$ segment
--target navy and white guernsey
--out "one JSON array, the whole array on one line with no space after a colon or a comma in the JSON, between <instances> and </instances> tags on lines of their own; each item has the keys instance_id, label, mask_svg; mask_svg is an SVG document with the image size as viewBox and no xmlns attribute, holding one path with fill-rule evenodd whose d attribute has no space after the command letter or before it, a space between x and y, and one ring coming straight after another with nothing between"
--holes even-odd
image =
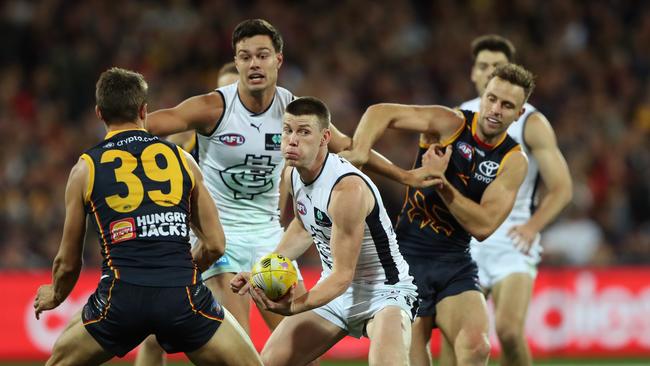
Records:
<instances>
[{"instance_id":1,"label":"navy and white guernsey","mask_svg":"<svg viewBox=\"0 0 650 366\"><path fill-rule=\"evenodd\" d=\"M378 189L370 179L346 160L335 154L329 153L326 158L320 174L313 182L306 184L302 181L297 171L293 169L291 175L294 202L298 216L306 230L311 234L320 256L323 270L321 279L331 274L333 262L330 243L332 232L332 223L328 209L332 191L338 182L345 177L351 175L356 175L362 178L371 190L375 200L374 208L366 218L363 238L360 254L352 283L369 285L380 284L412 284L413 279L409 274L409 268L399 251L395 234L379 193Z\"/></svg>"},{"instance_id":2,"label":"navy and white guernsey","mask_svg":"<svg viewBox=\"0 0 650 366\"><path fill-rule=\"evenodd\" d=\"M221 222L227 234L250 233L252 227L256 230L264 230L270 228L280 228L279 219L279 182L284 163L280 148L282 129L282 119L286 106L295 98L290 91L276 86L275 96L268 109L260 113L253 113L244 106L239 97L237 89L238 83L234 83L215 90L223 96L224 106L223 114L215 130L208 136L197 133L199 160L199 164L205 180L206 187L217 204Z\"/></svg>"},{"instance_id":3,"label":"navy and white guernsey","mask_svg":"<svg viewBox=\"0 0 650 366\"><path fill-rule=\"evenodd\" d=\"M468 253L471 236L450 212L434 188L407 188L406 198L396 226L396 230L402 253L409 255L426 255L433 256L445 253ZM494 145L488 145L480 141L476 135L478 113L460 110L466 121L449 140L443 141L443 145L452 148L452 154L445 175L448 181L464 196L476 202L480 202L485 189L499 174L503 163L513 151L521 151L520 145L505 133L501 140ZM429 147L426 141L421 141L415 164L415 168L422 165L422 157Z\"/></svg>"}]
</instances>

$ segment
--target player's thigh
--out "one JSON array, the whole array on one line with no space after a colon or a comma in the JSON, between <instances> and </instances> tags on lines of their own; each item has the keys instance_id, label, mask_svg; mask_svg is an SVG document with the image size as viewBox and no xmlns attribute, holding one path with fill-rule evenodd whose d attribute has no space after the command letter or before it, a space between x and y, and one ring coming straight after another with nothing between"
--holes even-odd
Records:
<instances>
[{"instance_id":1,"label":"player's thigh","mask_svg":"<svg viewBox=\"0 0 650 366\"><path fill-rule=\"evenodd\" d=\"M282 315L265 310L260 309L258 308L262 317L270 330L273 331L277 327L284 317ZM303 281L301 280L297 282L294 294L295 297L301 296L302 294L306 293L306 288Z\"/></svg>"},{"instance_id":2,"label":"player's thigh","mask_svg":"<svg viewBox=\"0 0 650 366\"><path fill-rule=\"evenodd\" d=\"M233 292L230 288L230 282L235 275L234 273L227 272L225 273L221 273L204 280L205 284L210 290L219 303L230 312L247 333L249 333L250 326L249 319L250 303L251 299L248 294L243 295L243 296Z\"/></svg>"},{"instance_id":3,"label":"player's thigh","mask_svg":"<svg viewBox=\"0 0 650 366\"><path fill-rule=\"evenodd\" d=\"M507 323L523 327L529 303L532 295L532 291L534 280L529 273L513 273L502 280L495 285L492 293L495 304L495 317L497 328L501 325Z\"/></svg>"},{"instance_id":4,"label":"player's thigh","mask_svg":"<svg viewBox=\"0 0 650 366\"><path fill-rule=\"evenodd\" d=\"M408 314L402 309L396 306L388 306L377 313L367 324L367 334L371 341L369 359L370 365L404 365L408 364L408 352L410 348L411 338L411 320Z\"/></svg>"},{"instance_id":5,"label":"player's thigh","mask_svg":"<svg viewBox=\"0 0 650 366\"><path fill-rule=\"evenodd\" d=\"M195 365L239 365L243 366L254 365L262 365L260 357L247 334L230 313L225 309L223 321L217 330L208 342L197 350L185 353Z\"/></svg>"},{"instance_id":6,"label":"player's thigh","mask_svg":"<svg viewBox=\"0 0 650 366\"><path fill-rule=\"evenodd\" d=\"M155 336L156 335L149 335L141 344L134 362L134 366L147 366L164 365L166 364L165 359L166 359L165 352L159 344Z\"/></svg>"},{"instance_id":7,"label":"player's thigh","mask_svg":"<svg viewBox=\"0 0 650 366\"><path fill-rule=\"evenodd\" d=\"M264 347L262 354L262 358L266 366L287 365L304 365L318 358L345 336L347 332L343 329L311 311L301 313L285 318L273 332Z\"/></svg>"},{"instance_id":8,"label":"player's thigh","mask_svg":"<svg viewBox=\"0 0 650 366\"><path fill-rule=\"evenodd\" d=\"M80 313L77 313L70 321L67 327L55 342L50 359L47 361L47 365L98 365L111 359L113 355L104 350L100 345L88 332L82 322Z\"/></svg>"},{"instance_id":9,"label":"player's thigh","mask_svg":"<svg viewBox=\"0 0 650 366\"><path fill-rule=\"evenodd\" d=\"M436 307L436 317L435 322L449 341L453 344L461 330L470 337L481 337L488 332L488 318L486 302L482 293L476 290L465 291L457 295L446 297L439 302Z\"/></svg>"}]
</instances>

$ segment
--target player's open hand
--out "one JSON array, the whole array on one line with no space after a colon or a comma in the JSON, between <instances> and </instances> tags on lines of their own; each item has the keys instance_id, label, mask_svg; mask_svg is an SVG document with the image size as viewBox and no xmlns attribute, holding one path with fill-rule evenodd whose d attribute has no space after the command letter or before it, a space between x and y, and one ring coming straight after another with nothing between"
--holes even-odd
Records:
<instances>
[{"instance_id":1,"label":"player's open hand","mask_svg":"<svg viewBox=\"0 0 650 366\"><path fill-rule=\"evenodd\" d=\"M508 236L512 239L516 249L525 254L529 254L529 252L536 238L539 234L537 231L525 225L515 225L509 229Z\"/></svg>"},{"instance_id":2,"label":"player's open hand","mask_svg":"<svg viewBox=\"0 0 650 366\"><path fill-rule=\"evenodd\" d=\"M294 296L295 283L287 292L284 296L279 299L275 301L269 299L261 288L251 287L250 290L251 296L256 303L259 309L267 310L272 312L286 316L293 315L292 309L292 305Z\"/></svg>"},{"instance_id":3,"label":"player's open hand","mask_svg":"<svg viewBox=\"0 0 650 366\"><path fill-rule=\"evenodd\" d=\"M246 294L249 290L251 286L250 283L250 272L238 272L235 276L230 282L230 287L233 292L238 294L242 296Z\"/></svg>"},{"instance_id":4,"label":"player's open hand","mask_svg":"<svg viewBox=\"0 0 650 366\"><path fill-rule=\"evenodd\" d=\"M40 319L40 314L44 311L50 310L56 308L60 303L56 298L54 290L52 284L47 285L43 285L39 287L34 303L33 307L34 305L36 319Z\"/></svg>"},{"instance_id":5,"label":"player's open hand","mask_svg":"<svg viewBox=\"0 0 650 366\"><path fill-rule=\"evenodd\" d=\"M425 188L433 186L439 186L444 184L444 177L432 176L427 168L423 167L412 169L407 172L406 179L403 183L411 187L416 188Z\"/></svg>"}]
</instances>

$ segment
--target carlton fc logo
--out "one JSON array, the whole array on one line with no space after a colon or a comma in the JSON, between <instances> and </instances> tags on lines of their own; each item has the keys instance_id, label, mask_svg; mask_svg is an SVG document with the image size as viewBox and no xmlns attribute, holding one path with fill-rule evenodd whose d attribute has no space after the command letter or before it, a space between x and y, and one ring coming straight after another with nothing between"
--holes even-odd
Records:
<instances>
[{"instance_id":1,"label":"carlton fc logo","mask_svg":"<svg viewBox=\"0 0 650 366\"><path fill-rule=\"evenodd\" d=\"M462 157L469 161L473 160L472 159L473 153L473 148L468 144L464 142L459 142L458 144L457 142L457 147L458 151Z\"/></svg>"},{"instance_id":2,"label":"carlton fc logo","mask_svg":"<svg viewBox=\"0 0 650 366\"><path fill-rule=\"evenodd\" d=\"M258 156L250 154L247 154L243 163L228 168L219 172L222 179L225 185L232 190L234 199L245 199L252 200L257 195L270 191L274 187L273 178L273 171L277 164L272 163L271 156L263 155Z\"/></svg>"},{"instance_id":3,"label":"carlton fc logo","mask_svg":"<svg viewBox=\"0 0 650 366\"><path fill-rule=\"evenodd\" d=\"M493 161L484 161L479 164L479 172L483 175L489 178L493 178L496 176L499 166L499 164Z\"/></svg>"},{"instance_id":4,"label":"carlton fc logo","mask_svg":"<svg viewBox=\"0 0 650 366\"><path fill-rule=\"evenodd\" d=\"M227 133L229 134L225 134L217 136L218 140L225 145L230 146L237 146L241 145L245 143L245 137L239 134L231 133Z\"/></svg>"}]
</instances>

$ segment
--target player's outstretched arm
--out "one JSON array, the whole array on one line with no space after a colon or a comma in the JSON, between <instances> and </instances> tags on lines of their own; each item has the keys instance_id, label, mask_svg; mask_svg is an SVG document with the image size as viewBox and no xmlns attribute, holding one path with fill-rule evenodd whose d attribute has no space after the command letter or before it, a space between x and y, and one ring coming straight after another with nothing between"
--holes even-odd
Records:
<instances>
[{"instance_id":1,"label":"player's outstretched arm","mask_svg":"<svg viewBox=\"0 0 650 366\"><path fill-rule=\"evenodd\" d=\"M562 210L570 201L572 197L572 180L565 160L557 145L556 136L550 124L543 114L536 112L529 116L525 126L524 141L529 148L533 157L538 162L539 172L547 191L531 218L525 224L512 227L509 233L522 251L527 252L538 233L544 229Z\"/></svg>"},{"instance_id":2,"label":"player's outstretched arm","mask_svg":"<svg viewBox=\"0 0 650 366\"><path fill-rule=\"evenodd\" d=\"M457 112L444 106L422 106L391 104L384 103L370 106L363 115L354 134L351 153L347 157L354 165L363 165L368 161L370 149L383 134L387 128L391 128L437 135L442 141L450 136L460 128L464 122L463 117Z\"/></svg>"},{"instance_id":3,"label":"player's outstretched arm","mask_svg":"<svg viewBox=\"0 0 650 366\"><path fill-rule=\"evenodd\" d=\"M194 129L206 134L211 133L217 125L222 115L224 106L222 95L217 92L209 93L189 98L172 108L162 109L158 110L147 115L145 125L147 130L151 133L158 136L165 136L185 131Z\"/></svg>"},{"instance_id":4,"label":"player's outstretched arm","mask_svg":"<svg viewBox=\"0 0 650 366\"><path fill-rule=\"evenodd\" d=\"M458 222L473 236L481 242L492 234L505 219L513 207L517 192L526 175L528 163L525 154L517 147L505 157L494 181L490 183L484 192L480 203L477 203L463 195L444 179L442 184L436 186L436 190ZM442 159L443 157L436 155L430 149L426 154L427 158Z\"/></svg>"},{"instance_id":5,"label":"player's outstretched arm","mask_svg":"<svg viewBox=\"0 0 650 366\"><path fill-rule=\"evenodd\" d=\"M291 309L292 315L319 307L329 302L346 291L354 277L360 251L365 225L365 220L372 210L375 203L372 193L361 177L352 175L342 179L333 189L328 209L332 223L332 232L330 242L332 258L332 273L325 279L313 287L310 291L294 300Z\"/></svg>"},{"instance_id":6,"label":"player's outstretched arm","mask_svg":"<svg viewBox=\"0 0 650 366\"><path fill-rule=\"evenodd\" d=\"M80 159L71 170L67 184L65 194L65 202L66 212L61 243L57 254L53 262L52 275L52 284L40 286L34 304L36 318L38 319L41 312L55 308L67 298L77 281L82 267L82 259L86 222L86 214L84 204L85 200L89 198L88 185L89 179L89 167L84 159Z\"/></svg>"},{"instance_id":7,"label":"player's outstretched arm","mask_svg":"<svg viewBox=\"0 0 650 366\"><path fill-rule=\"evenodd\" d=\"M213 200L204 184L203 177L198 166L190 154L179 148L179 151L184 155L187 162L194 177L195 183L191 197L191 214L190 223L193 231L197 236L199 240L192 250L192 255L198 266L201 271L206 269L225 253L225 237L222 225L220 223L217 209Z\"/></svg>"}]
</instances>

